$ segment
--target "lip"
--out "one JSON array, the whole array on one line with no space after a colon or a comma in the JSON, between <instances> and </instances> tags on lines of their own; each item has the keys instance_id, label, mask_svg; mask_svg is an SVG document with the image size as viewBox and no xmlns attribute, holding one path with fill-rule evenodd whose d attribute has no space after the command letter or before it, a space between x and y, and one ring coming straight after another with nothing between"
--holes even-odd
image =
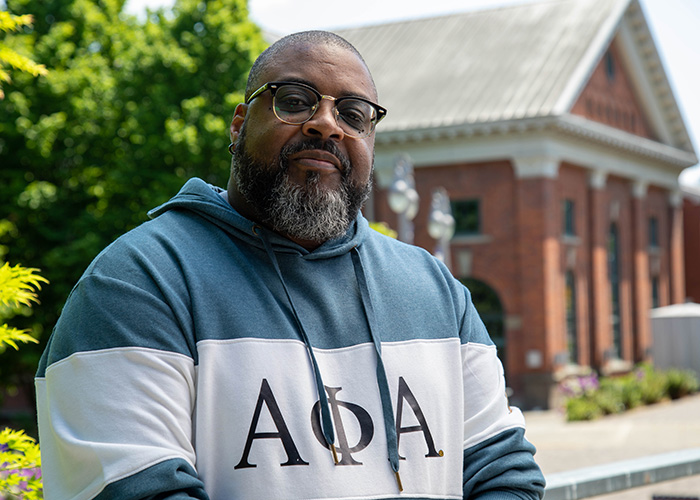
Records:
<instances>
[{"instance_id":1,"label":"lip","mask_svg":"<svg viewBox=\"0 0 700 500\"><path fill-rule=\"evenodd\" d=\"M331 153L323 150L305 150L291 156L290 160L304 168L319 170L325 170L342 171L341 163L337 157Z\"/></svg>"}]
</instances>

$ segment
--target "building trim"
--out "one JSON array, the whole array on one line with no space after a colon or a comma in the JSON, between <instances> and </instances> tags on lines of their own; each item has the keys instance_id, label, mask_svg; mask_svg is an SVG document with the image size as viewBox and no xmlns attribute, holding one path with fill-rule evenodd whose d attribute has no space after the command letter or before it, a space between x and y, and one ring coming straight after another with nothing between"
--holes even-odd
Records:
<instances>
[{"instance_id":1,"label":"building trim","mask_svg":"<svg viewBox=\"0 0 700 500\"><path fill-rule=\"evenodd\" d=\"M610 174L670 189L678 187L678 176L683 169L696 164L697 160L694 154L641 137L575 115L566 115L558 118L540 118L447 127L439 129L384 133L378 133L376 143L376 171L378 184L384 188L391 180L396 155L400 152L409 155L417 168L481 162L510 161L515 165L517 175L529 170L523 167L528 158L541 158L556 159L587 168L604 171ZM540 176L555 177L553 168L543 170Z\"/></svg>"}]
</instances>

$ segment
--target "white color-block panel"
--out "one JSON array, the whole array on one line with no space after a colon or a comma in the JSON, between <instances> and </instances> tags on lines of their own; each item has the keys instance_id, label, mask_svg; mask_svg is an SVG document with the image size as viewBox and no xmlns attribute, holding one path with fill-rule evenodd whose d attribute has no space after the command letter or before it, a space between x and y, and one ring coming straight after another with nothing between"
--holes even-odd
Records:
<instances>
[{"instance_id":1,"label":"white color-block panel","mask_svg":"<svg viewBox=\"0 0 700 500\"><path fill-rule=\"evenodd\" d=\"M65 499L78 500L92 498L108 484L122 479L163 461L178 458L185 460L194 466L195 454L191 443L192 431L191 417L194 401L194 363L190 357L152 349L129 347L77 353L50 366L45 377L35 380L38 399L38 416L42 432L40 436L46 499ZM61 464L70 464L70 469L64 468Z\"/></svg>"},{"instance_id":2,"label":"white color-block panel","mask_svg":"<svg viewBox=\"0 0 700 500\"><path fill-rule=\"evenodd\" d=\"M323 484L323 498L392 498L398 495L397 485L389 464L382 410L376 378L376 354L372 343L339 349L314 351L326 386L334 422L340 465L334 465L330 451L322 443L320 430L314 427L312 413L318 397L307 349L300 341L245 339L230 341L203 341L198 346L200 360L198 376L197 430L198 469L212 498L313 499ZM463 393L461 351L458 339L439 340L419 340L383 344L382 353L391 394L392 419L396 419L400 399L402 406L399 437L400 471L406 497L461 498ZM257 419L254 414L259 400L263 401ZM280 483L295 486L279 492ZM226 380L226 390L222 390L222 379Z\"/></svg>"}]
</instances>

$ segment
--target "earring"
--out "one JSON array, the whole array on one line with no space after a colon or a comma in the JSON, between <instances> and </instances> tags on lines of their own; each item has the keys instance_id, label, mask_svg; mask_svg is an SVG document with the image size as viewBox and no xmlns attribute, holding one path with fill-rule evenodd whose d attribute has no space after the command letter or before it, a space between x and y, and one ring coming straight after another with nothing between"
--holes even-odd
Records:
<instances>
[{"instance_id":1,"label":"earring","mask_svg":"<svg viewBox=\"0 0 700 500\"><path fill-rule=\"evenodd\" d=\"M234 153L235 149L235 145L233 142L229 144L228 149L232 156Z\"/></svg>"}]
</instances>

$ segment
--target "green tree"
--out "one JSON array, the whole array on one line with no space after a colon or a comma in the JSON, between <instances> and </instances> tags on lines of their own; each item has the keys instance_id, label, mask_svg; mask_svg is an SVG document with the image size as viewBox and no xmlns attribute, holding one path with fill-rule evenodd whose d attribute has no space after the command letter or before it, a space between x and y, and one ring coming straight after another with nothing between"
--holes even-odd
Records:
<instances>
[{"instance_id":1,"label":"green tree","mask_svg":"<svg viewBox=\"0 0 700 500\"><path fill-rule=\"evenodd\" d=\"M53 286L42 296L42 306L21 324L39 338L44 327L53 327L68 292L93 257L120 234L146 220L146 211L171 197L189 177L196 175L221 186L227 179L230 162L227 127L236 103L242 99L248 67L265 46L259 29L248 20L246 0L178 0L171 11L157 10L141 21L122 12L124 0L5 0L10 13L18 16L33 12L35 17L34 27L13 35L13 50L51 68L50 74L40 80L19 72L6 87L6 97L0 104L0 259L29 263L41 267ZM14 383L30 387L40 348L25 348L0 367L0 384Z\"/></svg>"},{"instance_id":2,"label":"green tree","mask_svg":"<svg viewBox=\"0 0 700 500\"><path fill-rule=\"evenodd\" d=\"M45 66L36 63L29 58L19 53L7 45L6 43L0 42L0 99L4 99L3 83L11 83L10 68L21 72L25 72L35 76L46 75L47 71ZM33 20L32 15L15 16L5 11L0 11L0 32L6 33L20 30L24 27L31 27Z\"/></svg>"}]
</instances>

